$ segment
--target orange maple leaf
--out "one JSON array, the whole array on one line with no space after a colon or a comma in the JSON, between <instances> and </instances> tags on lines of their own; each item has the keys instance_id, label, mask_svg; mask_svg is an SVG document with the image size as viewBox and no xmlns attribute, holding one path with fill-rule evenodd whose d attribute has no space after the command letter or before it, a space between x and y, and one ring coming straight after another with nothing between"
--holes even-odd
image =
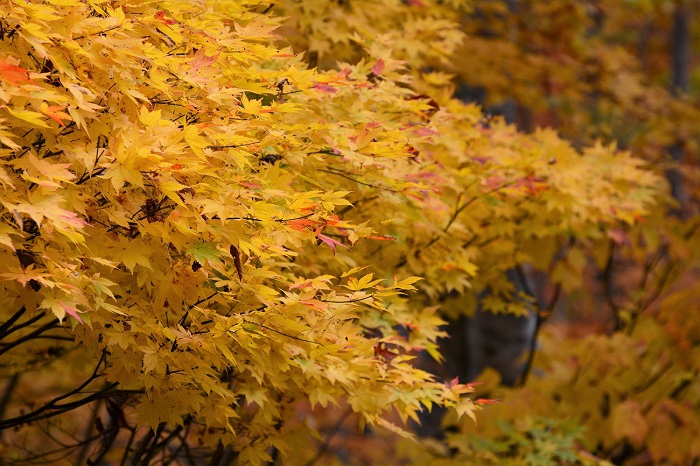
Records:
<instances>
[{"instance_id":1,"label":"orange maple leaf","mask_svg":"<svg viewBox=\"0 0 700 466\"><path fill-rule=\"evenodd\" d=\"M71 119L70 115L64 112L65 106L60 106L56 105L50 106L42 104L41 110L43 114L44 114L53 120L57 122L60 126L65 127L65 122L64 124L63 119Z\"/></svg>"},{"instance_id":2,"label":"orange maple leaf","mask_svg":"<svg viewBox=\"0 0 700 466\"><path fill-rule=\"evenodd\" d=\"M15 86L23 82L27 82L34 83L34 81L29 78L29 72L25 69L19 66L12 64L0 59L0 76L11 84Z\"/></svg>"},{"instance_id":3,"label":"orange maple leaf","mask_svg":"<svg viewBox=\"0 0 700 466\"><path fill-rule=\"evenodd\" d=\"M499 404L500 402L500 400L480 398L475 401L475 404L480 405L484 405Z\"/></svg>"},{"instance_id":4,"label":"orange maple leaf","mask_svg":"<svg viewBox=\"0 0 700 466\"><path fill-rule=\"evenodd\" d=\"M385 241L394 241L397 239L396 238L391 236L385 235L371 235L366 237L367 239Z\"/></svg>"},{"instance_id":5,"label":"orange maple leaf","mask_svg":"<svg viewBox=\"0 0 700 466\"><path fill-rule=\"evenodd\" d=\"M296 230L301 231L305 229L314 229L319 223L313 220L303 219L296 219L288 222L287 221L287 225Z\"/></svg>"},{"instance_id":6,"label":"orange maple leaf","mask_svg":"<svg viewBox=\"0 0 700 466\"><path fill-rule=\"evenodd\" d=\"M177 21L173 19L165 19L166 11L164 10L158 10L154 16L155 18L156 19L167 25L170 25L177 24Z\"/></svg>"}]
</instances>

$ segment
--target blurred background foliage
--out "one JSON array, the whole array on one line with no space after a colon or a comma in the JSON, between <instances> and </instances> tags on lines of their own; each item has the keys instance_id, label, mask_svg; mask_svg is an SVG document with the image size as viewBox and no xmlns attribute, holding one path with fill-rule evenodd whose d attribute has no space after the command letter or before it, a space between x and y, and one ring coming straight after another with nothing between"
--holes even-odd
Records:
<instances>
[{"instance_id":1,"label":"blurred background foliage","mask_svg":"<svg viewBox=\"0 0 700 466\"><path fill-rule=\"evenodd\" d=\"M647 169L667 178L667 193L638 224L624 224L599 238L582 238L574 232L556 242L527 241L521 246L528 259L515 262L523 280L510 280L520 297L515 307L497 306L499 312L527 309L534 324L505 318L490 324L461 318L483 307L490 282L441 297L444 318L448 318L451 341L444 344L447 362L434 370L444 376L473 376L475 367L463 369L474 349L474 331L495 341L494 346L504 348L524 334L531 337L529 348L517 356L518 380L490 368L481 374L480 394L502 401L488 408L476 426L470 419L456 424L446 415L437 429L420 428L436 437L424 437L419 446L408 441L386 446L406 464L697 464L700 459L700 319L697 258L700 251L698 204L698 143L700 139L700 8L697 2L682 0L571 0L375 1L347 0L329 1L305 0L276 2L272 8L286 18L282 33L314 65L331 68L337 60L363 60L360 43L378 41L390 44L396 57L404 60L421 88L444 106L452 96L478 104L497 121L502 118L526 133L552 128L578 148L598 144L613 144L645 160ZM490 363L486 360L470 363L479 370Z\"/></svg>"}]
</instances>

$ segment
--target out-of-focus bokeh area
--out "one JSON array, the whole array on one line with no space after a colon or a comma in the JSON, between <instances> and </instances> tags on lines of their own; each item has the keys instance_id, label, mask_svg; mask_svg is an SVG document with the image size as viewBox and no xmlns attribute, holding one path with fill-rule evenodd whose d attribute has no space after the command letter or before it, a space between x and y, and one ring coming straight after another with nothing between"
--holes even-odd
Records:
<instances>
[{"instance_id":1,"label":"out-of-focus bokeh area","mask_svg":"<svg viewBox=\"0 0 700 466\"><path fill-rule=\"evenodd\" d=\"M662 464L687 465L700 461L700 326L698 168L700 122L700 6L693 1L653 0L641 1L514 0L366 2L355 1L321 2L282 2L282 14L292 14L283 31L314 65L332 67L336 59L361 59L353 34L390 44L395 55L406 60L424 92L476 103L496 119L502 118L526 133L551 128L576 147L611 144L644 160L645 167L666 179L665 194L639 222L614 228L601 239L580 239L575 231L555 242L521 244L531 260L508 271L510 296L533 312L527 317L506 317L507 306L491 306L502 315L484 314L494 293L487 281L468 292L440 296L443 314L448 318L450 339L443 344L447 362L433 369L442 376L479 381L477 393L501 402L487 407L476 423L434 414L423 419L421 445L375 441L382 447L355 449L350 432L344 445L342 428L330 444L357 461L381 460L395 453L400 464L563 464L606 463L632 465ZM446 25L446 20L460 23L456 30ZM316 12L302 21L301 11Z\"/></svg>"}]
</instances>

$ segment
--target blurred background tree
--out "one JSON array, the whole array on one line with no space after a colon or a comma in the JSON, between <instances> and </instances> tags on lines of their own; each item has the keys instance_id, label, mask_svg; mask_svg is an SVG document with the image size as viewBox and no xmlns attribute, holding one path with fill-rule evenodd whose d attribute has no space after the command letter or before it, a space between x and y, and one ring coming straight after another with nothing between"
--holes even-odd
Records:
<instances>
[{"instance_id":1,"label":"blurred background tree","mask_svg":"<svg viewBox=\"0 0 700 466\"><path fill-rule=\"evenodd\" d=\"M319 10L318 22L299 22L295 13L311 2L282 2L274 6L289 17L285 35L315 63L330 67L337 57L353 59L351 34L389 35L405 42L420 37L424 46L398 48L398 55L407 61L422 89L476 103L528 133L551 127L579 148L594 143L614 144L648 161L648 167L668 179L668 194L641 224L617 228L597 240L582 240L574 235L546 245L535 241L524 245L532 260L502 272L510 278L512 299L526 303L530 314L517 316L483 312L492 283L476 283L467 291L442 294L441 303L450 339L442 343L447 363L434 369L444 377L459 376L471 380L486 367L484 392L504 400L476 430L464 423L457 425L439 415L425 416L419 432L447 438L447 447L428 442L432 461L485 461L484 451L492 449L494 464L502 464L504 452L518 465L528 454L522 446L513 446L514 431L531 439L539 416L581 423L571 447L577 459L550 458L552 464L610 460L618 464L696 464L700 455L697 439L700 402L697 289L698 271L698 143L700 139L700 63L696 52L700 45L700 8L697 2L682 0L613 1L515 0L370 2L313 2ZM446 28L439 37L421 37L421 23L445 20L459 22L460 45L455 48L455 30ZM493 425L486 444L472 441L484 424L492 425L493 418L512 423L506 430ZM319 21L331 23L334 34L324 36ZM415 449L408 448L405 461L415 458ZM553 435L560 428L546 423ZM515 388L497 388L498 382Z\"/></svg>"}]
</instances>

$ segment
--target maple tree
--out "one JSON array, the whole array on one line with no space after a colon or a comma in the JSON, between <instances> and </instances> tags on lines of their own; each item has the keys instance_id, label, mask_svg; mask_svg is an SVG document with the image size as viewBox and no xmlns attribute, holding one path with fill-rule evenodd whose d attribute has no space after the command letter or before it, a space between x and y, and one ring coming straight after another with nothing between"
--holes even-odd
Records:
<instances>
[{"instance_id":1,"label":"maple tree","mask_svg":"<svg viewBox=\"0 0 700 466\"><path fill-rule=\"evenodd\" d=\"M464 36L455 21L466 8L457 2L428 8L421 2L358 2L347 5L305 1L271 10L258 2L49 0L42 2L4 1L0 27L0 120L1 248L0 370L6 381L0 410L3 439L0 455L9 461L144 464L208 458L211 464L317 461L310 439L325 448L309 410L341 405L356 415L356 421L410 437L402 423L437 405L452 408L455 416L470 418L489 400L471 398L472 385L442 380L415 366L416 355L424 351L439 361L437 338L444 335L437 301L449 292L469 296L490 288L489 311L527 313L525 305L511 302L506 270L526 264L573 274L586 258L571 251L562 261L557 246L607 241L619 228L631 228L662 199L662 180L638 159L612 145L596 144L579 152L549 129L526 134L452 97L452 82L444 72L424 69L445 62ZM344 50L340 64L322 60L329 41ZM412 33L403 35L370 15L402 21ZM303 44L297 31L326 23ZM442 317L465 311L462 304L441 306Z\"/></svg>"}]
</instances>

